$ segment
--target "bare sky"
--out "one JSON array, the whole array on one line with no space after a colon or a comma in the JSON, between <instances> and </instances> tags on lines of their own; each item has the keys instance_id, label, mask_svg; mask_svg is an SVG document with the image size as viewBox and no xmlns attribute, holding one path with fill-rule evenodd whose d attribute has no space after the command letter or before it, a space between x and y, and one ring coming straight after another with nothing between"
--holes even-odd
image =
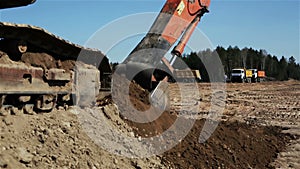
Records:
<instances>
[{"instance_id":1,"label":"bare sky","mask_svg":"<svg viewBox=\"0 0 300 169\"><path fill-rule=\"evenodd\" d=\"M300 42L299 44L300 34L300 1L296 0L286 0L282 1L276 0L231 0L227 1L215 0L211 0L210 12L204 16L198 27L209 39L214 46L222 46L226 48L230 45L240 47L238 48L250 47L257 49L264 49L270 54L279 57L284 56L288 58L293 55L300 62ZM86 41L98 30L121 17L138 13L151 12L159 12L165 2L164 0L114 0L110 1L106 0L60 0L37 0L35 4L25 7L1 10L1 21L8 22L32 24L43 28L72 42L82 45L86 44ZM107 39L114 37L114 32L107 34L102 38ZM131 29L123 25L119 25L119 29ZM147 24L150 25L154 21L150 19ZM132 49L136 44L132 43Z\"/></svg>"}]
</instances>

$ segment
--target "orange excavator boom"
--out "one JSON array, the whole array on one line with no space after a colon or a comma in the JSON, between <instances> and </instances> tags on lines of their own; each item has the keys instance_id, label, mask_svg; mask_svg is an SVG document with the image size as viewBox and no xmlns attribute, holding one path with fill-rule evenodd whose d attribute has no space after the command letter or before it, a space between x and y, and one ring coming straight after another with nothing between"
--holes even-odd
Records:
<instances>
[{"instance_id":1,"label":"orange excavator boom","mask_svg":"<svg viewBox=\"0 0 300 169\"><path fill-rule=\"evenodd\" d=\"M152 26L146 35L123 62L119 67L119 72L124 73L129 80L134 80L144 88L152 90L156 86L151 82L155 79L159 80L163 79L159 77L154 77L154 71L156 71L162 63L162 59L169 50L181 36L181 39L177 45L174 49L172 53L177 55L182 53L186 45L186 44L203 15L208 12L208 8L210 4L210 0L167 0Z\"/></svg>"}]
</instances>

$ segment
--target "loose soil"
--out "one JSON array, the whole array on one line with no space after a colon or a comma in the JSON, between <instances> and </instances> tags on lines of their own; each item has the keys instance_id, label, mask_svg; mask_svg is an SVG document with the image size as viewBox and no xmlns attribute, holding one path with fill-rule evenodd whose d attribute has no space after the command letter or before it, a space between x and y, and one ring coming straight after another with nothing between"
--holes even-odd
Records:
<instances>
[{"instance_id":1,"label":"loose soil","mask_svg":"<svg viewBox=\"0 0 300 169\"><path fill-rule=\"evenodd\" d=\"M164 162L169 164L173 168L187 168L191 169L204 168L260 168L258 169L267 168L274 168L269 164L276 159L277 154L284 149L286 142L294 138L292 136L283 134L281 133L281 129L277 127L260 127L238 122L221 122L218 127L209 139L204 143L199 143L198 141L200 133L204 123L204 120L198 120L195 124L192 130L182 142L169 151L163 154Z\"/></svg>"},{"instance_id":2,"label":"loose soil","mask_svg":"<svg viewBox=\"0 0 300 169\"><path fill-rule=\"evenodd\" d=\"M86 133L80 124L76 110L81 113L81 109L72 107L67 110L58 110L48 113L29 115L25 114L5 115L0 116L0 168L89 168L94 169L99 168L299 168L300 146L299 136L300 126L300 104L299 100L300 94L300 82L296 81L270 82L251 84L227 84L226 103L222 119L212 136L205 143L199 143L198 139L205 119L209 117L209 112L211 96L210 84L198 83L200 95L190 99L195 106L199 106L200 110L192 115L197 120L189 134L177 145L163 154L149 158L133 159L111 154L99 147ZM156 120L147 124L132 122L122 116L122 111L134 111L126 108L132 103L138 111L149 110L148 92L142 89L137 84L131 84L130 91L130 102L123 100L117 102L109 96L98 100L98 106L109 122L116 126L124 133L134 132L134 137L150 137L161 133L171 126L179 115L178 107L183 106L178 103L171 104L170 110L166 111ZM179 98L176 94L178 89L171 85L171 98ZM172 103L181 99L171 99ZM121 95L122 91L115 93ZM119 85L126 83L121 81Z\"/></svg>"},{"instance_id":3,"label":"loose soil","mask_svg":"<svg viewBox=\"0 0 300 169\"><path fill-rule=\"evenodd\" d=\"M76 60L60 60L56 59L52 56L46 53L35 53L27 52L21 55L20 61L17 62L12 60L5 52L0 51L0 63L5 64L20 64L24 63L28 66L40 67L44 69L44 70L54 68L59 68L67 70L65 71L73 70L76 62Z\"/></svg>"}]
</instances>

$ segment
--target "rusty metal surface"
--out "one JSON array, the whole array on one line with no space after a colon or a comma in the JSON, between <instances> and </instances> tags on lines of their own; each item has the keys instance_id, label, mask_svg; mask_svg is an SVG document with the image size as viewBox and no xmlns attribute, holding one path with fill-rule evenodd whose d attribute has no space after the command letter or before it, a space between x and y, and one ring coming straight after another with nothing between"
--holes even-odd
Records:
<instances>
[{"instance_id":1,"label":"rusty metal surface","mask_svg":"<svg viewBox=\"0 0 300 169\"><path fill-rule=\"evenodd\" d=\"M43 79L44 74L42 68L27 66L24 64L18 64L12 65L0 64L0 94L46 94L57 93L55 94L64 93L70 93L72 92L72 88L71 84L67 85L63 87L59 86L49 86Z\"/></svg>"},{"instance_id":2,"label":"rusty metal surface","mask_svg":"<svg viewBox=\"0 0 300 169\"><path fill-rule=\"evenodd\" d=\"M59 69L53 68L51 69L50 69L45 72L45 76L47 80L54 80L69 81L71 80L71 75L70 73L65 71L64 69Z\"/></svg>"},{"instance_id":3,"label":"rusty metal surface","mask_svg":"<svg viewBox=\"0 0 300 169\"><path fill-rule=\"evenodd\" d=\"M22 110L30 115L34 109L38 111L50 111L57 106L64 107L73 104L74 101L81 103L89 102L95 102L95 100L88 100L91 92L95 97L99 94L100 83L107 84L111 81L104 79L103 75L109 75L112 71L107 57L100 51L96 49L91 49L72 43L57 36L40 27L24 24L19 24L4 22L0 22L0 109L4 104L10 107L11 110L15 109ZM34 0L0 0L0 9L27 5L36 1ZM82 65L85 71L74 72L78 74L74 76L73 66ZM78 90L83 91L84 94L78 94ZM96 86L90 90L87 90L92 85ZM80 80L82 89L78 84ZM75 76L78 78L76 82ZM90 93L85 92L90 91Z\"/></svg>"},{"instance_id":4,"label":"rusty metal surface","mask_svg":"<svg viewBox=\"0 0 300 169\"><path fill-rule=\"evenodd\" d=\"M0 64L0 84L4 82L4 81L19 82L23 82L24 79L28 77L24 76L26 77L23 76L27 74L30 75L32 79L38 79L42 80L43 78L43 69L39 68L22 66L20 65L10 65Z\"/></svg>"}]
</instances>

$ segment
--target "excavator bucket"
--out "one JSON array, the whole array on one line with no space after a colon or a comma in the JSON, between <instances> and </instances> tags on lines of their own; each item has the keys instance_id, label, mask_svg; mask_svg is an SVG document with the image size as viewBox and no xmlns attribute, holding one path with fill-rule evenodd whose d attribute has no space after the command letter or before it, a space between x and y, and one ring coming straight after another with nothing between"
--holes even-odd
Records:
<instances>
[{"instance_id":1,"label":"excavator bucket","mask_svg":"<svg viewBox=\"0 0 300 169\"><path fill-rule=\"evenodd\" d=\"M150 101L153 106L161 110L165 110L169 109L169 84L168 82L160 81L154 90L151 92L150 97Z\"/></svg>"},{"instance_id":2,"label":"excavator bucket","mask_svg":"<svg viewBox=\"0 0 300 169\"><path fill-rule=\"evenodd\" d=\"M164 59L163 59L170 49L178 40L181 37L179 45L175 49L175 53L180 56L189 38L199 22L201 17L208 12L208 7L210 3L210 0L200 1L195 1L171 0L167 0L159 14L146 35L132 51L126 59L122 62L122 66L120 67L118 72L126 76L128 80L133 80L145 89L152 91L150 98L153 106L166 110L169 98L168 95L168 83L164 80L168 75L166 74L172 75L174 70L170 65L166 72L163 68L160 72L160 65L163 65ZM156 82L160 81L156 87L152 84L158 83Z\"/></svg>"}]
</instances>

